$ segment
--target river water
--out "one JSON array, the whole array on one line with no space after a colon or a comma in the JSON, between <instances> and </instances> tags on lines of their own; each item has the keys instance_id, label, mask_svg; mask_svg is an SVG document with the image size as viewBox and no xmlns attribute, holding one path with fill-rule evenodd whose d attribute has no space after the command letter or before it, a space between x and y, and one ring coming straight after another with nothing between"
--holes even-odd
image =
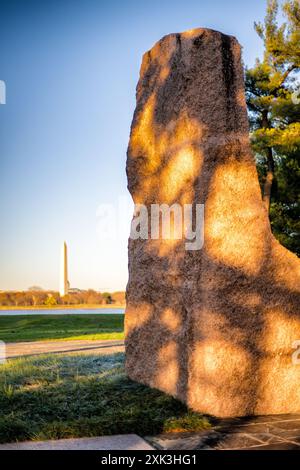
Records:
<instances>
[{"instance_id":1,"label":"river water","mask_svg":"<svg viewBox=\"0 0 300 470\"><path fill-rule=\"evenodd\" d=\"M8 315L10 316L23 315L48 315L73 314L71 315L78 314L111 314L124 314L125 308L93 308L81 309L77 308L57 309L36 309L24 310L25 309L13 310L0 310L0 316L4 316Z\"/></svg>"}]
</instances>

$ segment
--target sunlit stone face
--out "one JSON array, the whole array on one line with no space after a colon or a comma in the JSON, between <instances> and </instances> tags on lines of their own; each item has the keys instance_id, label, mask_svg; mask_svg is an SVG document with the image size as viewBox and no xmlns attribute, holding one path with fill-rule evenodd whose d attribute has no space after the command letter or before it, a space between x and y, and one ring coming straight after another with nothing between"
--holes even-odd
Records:
<instances>
[{"instance_id":1,"label":"sunlit stone face","mask_svg":"<svg viewBox=\"0 0 300 470\"><path fill-rule=\"evenodd\" d=\"M272 236L268 216L263 206L253 155L250 151L240 47L235 38L211 30L197 29L166 36L144 55L137 90L137 104L132 124L127 161L128 186L134 201L150 209L153 204L204 205L204 245L196 251L186 251L185 239L129 239L129 279L127 288L126 329L126 371L132 379L160 389L187 403L193 409L219 416L227 416L300 411L300 365L295 364L295 344L300 338L300 275L298 258L279 245Z\"/></svg>"}]
</instances>

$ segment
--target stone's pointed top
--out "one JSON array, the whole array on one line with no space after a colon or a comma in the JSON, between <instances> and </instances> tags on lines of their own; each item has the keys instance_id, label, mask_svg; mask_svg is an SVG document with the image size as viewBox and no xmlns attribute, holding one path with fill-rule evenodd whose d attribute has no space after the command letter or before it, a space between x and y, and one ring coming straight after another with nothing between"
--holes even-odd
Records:
<instances>
[{"instance_id":1,"label":"stone's pointed top","mask_svg":"<svg viewBox=\"0 0 300 470\"><path fill-rule=\"evenodd\" d=\"M180 33L179 34L184 37L193 37L197 36L205 31L210 31L209 29L205 28L193 28L191 29L190 29Z\"/></svg>"},{"instance_id":2,"label":"stone's pointed top","mask_svg":"<svg viewBox=\"0 0 300 470\"><path fill-rule=\"evenodd\" d=\"M164 36L153 45L144 55L148 54L154 49L158 47L163 43L175 37L177 40L190 40L195 39L204 35L205 34L212 37L215 36L226 37L233 41L238 45L239 43L235 36L225 34L219 31L213 29L200 27L198 28L193 28L182 32L176 33L170 33Z\"/></svg>"}]
</instances>

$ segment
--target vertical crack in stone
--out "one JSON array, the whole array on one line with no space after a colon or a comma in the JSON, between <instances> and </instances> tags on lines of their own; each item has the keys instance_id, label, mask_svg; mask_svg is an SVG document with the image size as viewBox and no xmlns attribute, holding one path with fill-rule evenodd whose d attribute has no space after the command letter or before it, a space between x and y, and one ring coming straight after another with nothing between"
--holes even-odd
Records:
<instances>
[{"instance_id":1,"label":"vertical crack in stone","mask_svg":"<svg viewBox=\"0 0 300 470\"><path fill-rule=\"evenodd\" d=\"M227 107L227 116L228 120L227 131L234 131L236 126L235 125L235 105L234 101L236 92L236 81L234 65L234 59L232 51L232 42L230 36L225 35L221 33L221 42L222 64L222 68L224 84Z\"/></svg>"}]
</instances>

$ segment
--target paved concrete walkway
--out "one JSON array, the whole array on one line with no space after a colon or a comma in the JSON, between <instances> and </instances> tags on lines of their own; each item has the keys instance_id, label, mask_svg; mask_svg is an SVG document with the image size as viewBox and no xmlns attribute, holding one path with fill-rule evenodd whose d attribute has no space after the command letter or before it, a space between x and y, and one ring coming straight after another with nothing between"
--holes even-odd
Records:
<instances>
[{"instance_id":1,"label":"paved concrete walkway","mask_svg":"<svg viewBox=\"0 0 300 470\"><path fill-rule=\"evenodd\" d=\"M229 419L221 421L218 426L206 431L189 433L177 433L163 434L146 438L156 449L169 450L300 450L300 414L295 415L279 415Z\"/></svg>"},{"instance_id":2,"label":"paved concrete walkway","mask_svg":"<svg viewBox=\"0 0 300 470\"><path fill-rule=\"evenodd\" d=\"M239 418L228 420L224 420L217 426L207 431L186 433L172 433L146 437L145 440L135 434L108 436L89 438L52 440L48 441L30 441L4 444L0 444L0 450L122 450L191 450L300 450L300 415L293 415L266 416L247 418Z\"/></svg>"},{"instance_id":3,"label":"paved concrete walkway","mask_svg":"<svg viewBox=\"0 0 300 470\"><path fill-rule=\"evenodd\" d=\"M153 450L152 446L140 437L135 434L129 434L127 435L119 435L90 438L67 439L44 441L30 441L14 443L2 444L0 446L0 451L3 450Z\"/></svg>"},{"instance_id":4,"label":"paved concrete walkway","mask_svg":"<svg viewBox=\"0 0 300 470\"><path fill-rule=\"evenodd\" d=\"M124 351L124 341L120 340L103 340L99 341L87 340L74 340L70 341L42 341L30 342L8 343L6 345L6 358L13 358L27 356L32 356L51 353L56 354L60 354L64 353L71 354L110 354Z\"/></svg>"}]
</instances>

